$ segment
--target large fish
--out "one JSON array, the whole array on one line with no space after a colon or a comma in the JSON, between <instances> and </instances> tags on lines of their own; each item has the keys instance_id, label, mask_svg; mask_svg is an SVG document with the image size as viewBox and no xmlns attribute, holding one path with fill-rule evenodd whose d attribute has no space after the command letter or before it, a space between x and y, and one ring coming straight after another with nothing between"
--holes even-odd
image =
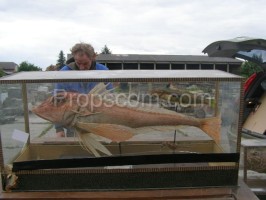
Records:
<instances>
[{"instance_id":1,"label":"large fish","mask_svg":"<svg viewBox=\"0 0 266 200\"><path fill-rule=\"evenodd\" d=\"M88 94L82 94L70 92L65 92L49 98L32 110L35 114L54 123L59 123L67 127L71 127L75 129L85 147L92 152L95 156L99 156L99 154L96 150L103 152L104 154L111 155L111 153L99 142L92 137L92 134L98 135L109 139L116 142L125 141L133 137L136 133L136 128L155 126L187 125L197 127L204 131L207 134L218 144L220 140L220 126L221 122L219 117L200 119L178 113L164 109L149 109L143 108L140 103L138 106L130 106L109 100L104 100L97 94L105 88L104 84L99 84Z\"/></svg>"}]
</instances>

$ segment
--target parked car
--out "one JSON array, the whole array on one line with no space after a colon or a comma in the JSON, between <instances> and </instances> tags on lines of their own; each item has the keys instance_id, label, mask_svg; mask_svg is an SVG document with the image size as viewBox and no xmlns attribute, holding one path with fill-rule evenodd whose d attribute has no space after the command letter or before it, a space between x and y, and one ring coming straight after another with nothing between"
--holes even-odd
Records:
<instances>
[{"instance_id":1,"label":"parked car","mask_svg":"<svg viewBox=\"0 0 266 200\"><path fill-rule=\"evenodd\" d=\"M242 132L244 135L266 139L266 125L265 121L266 115L266 40L257 38L240 37L230 40L217 41L212 43L206 47L203 51L203 53L207 53L209 57L223 57L238 58L253 62L260 66L263 70L263 71L256 73L249 77L245 83L244 88L244 100L243 123L243 128ZM262 59L255 59L259 57Z\"/></svg>"}]
</instances>

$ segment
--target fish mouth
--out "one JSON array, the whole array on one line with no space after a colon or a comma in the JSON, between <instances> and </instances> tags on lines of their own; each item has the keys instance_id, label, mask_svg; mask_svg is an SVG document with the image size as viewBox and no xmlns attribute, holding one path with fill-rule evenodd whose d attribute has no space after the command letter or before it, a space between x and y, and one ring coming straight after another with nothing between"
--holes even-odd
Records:
<instances>
[{"instance_id":1,"label":"fish mouth","mask_svg":"<svg viewBox=\"0 0 266 200\"><path fill-rule=\"evenodd\" d=\"M32 112L39 117L44 119L48 121L52 121L50 120L45 116L40 114L39 113L37 110L39 108L34 108L33 107Z\"/></svg>"},{"instance_id":2,"label":"fish mouth","mask_svg":"<svg viewBox=\"0 0 266 200\"><path fill-rule=\"evenodd\" d=\"M50 120L44 116L42 116L38 114L35 113L36 115L48 121L52 121Z\"/></svg>"}]
</instances>

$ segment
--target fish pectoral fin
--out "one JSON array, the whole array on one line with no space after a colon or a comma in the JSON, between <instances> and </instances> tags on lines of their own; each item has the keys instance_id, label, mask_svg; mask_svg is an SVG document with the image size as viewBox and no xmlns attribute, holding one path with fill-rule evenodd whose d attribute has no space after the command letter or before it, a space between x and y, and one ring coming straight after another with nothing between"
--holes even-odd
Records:
<instances>
[{"instance_id":1,"label":"fish pectoral fin","mask_svg":"<svg viewBox=\"0 0 266 200\"><path fill-rule=\"evenodd\" d=\"M107 155L111 156L112 154L103 144L95 139L94 139L93 135L95 134L89 133L79 133L79 136L84 146L85 144L85 148L87 148L97 157L101 156L95 151L97 150Z\"/></svg>"},{"instance_id":2,"label":"fish pectoral fin","mask_svg":"<svg viewBox=\"0 0 266 200\"><path fill-rule=\"evenodd\" d=\"M89 152L90 152L96 157L100 157L100 155L96 150L96 148L92 145L90 140L90 136L82 133L78 132L78 136L80 140L80 142L83 148Z\"/></svg>"},{"instance_id":3,"label":"fish pectoral fin","mask_svg":"<svg viewBox=\"0 0 266 200\"><path fill-rule=\"evenodd\" d=\"M119 142L127 140L133 137L134 135L135 129L125 126L121 125L113 124L91 123L78 122L76 123L77 127L78 127L89 132L96 134L109 139L116 142Z\"/></svg>"}]
</instances>

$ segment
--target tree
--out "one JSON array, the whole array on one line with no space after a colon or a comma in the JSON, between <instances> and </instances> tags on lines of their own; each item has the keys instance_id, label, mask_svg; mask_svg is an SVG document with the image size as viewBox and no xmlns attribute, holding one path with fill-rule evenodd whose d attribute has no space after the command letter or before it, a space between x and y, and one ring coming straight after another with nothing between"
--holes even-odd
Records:
<instances>
[{"instance_id":1,"label":"tree","mask_svg":"<svg viewBox=\"0 0 266 200\"><path fill-rule=\"evenodd\" d=\"M101 53L102 54L112 54L111 50L106 46L108 45L106 45L102 48Z\"/></svg>"},{"instance_id":2,"label":"tree","mask_svg":"<svg viewBox=\"0 0 266 200\"><path fill-rule=\"evenodd\" d=\"M59 68L60 69L65 65L66 59L62 50L61 50L58 57L57 64L56 64Z\"/></svg>"},{"instance_id":3,"label":"tree","mask_svg":"<svg viewBox=\"0 0 266 200\"><path fill-rule=\"evenodd\" d=\"M250 61L246 61L242 63L241 68L241 75L246 78L250 77L253 74L264 70L259 66L253 62ZM260 56L253 55L253 59L258 60L260 62L262 62L262 58L261 54Z\"/></svg>"},{"instance_id":4,"label":"tree","mask_svg":"<svg viewBox=\"0 0 266 200\"><path fill-rule=\"evenodd\" d=\"M0 77L4 76L5 74L3 70L1 68L0 70Z\"/></svg>"},{"instance_id":5,"label":"tree","mask_svg":"<svg viewBox=\"0 0 266 200\"><path fill-rule=\"evenodd\" d=\"M23 71L42 71L42 69L38 67L33 64L26 62L28 61L23 61L19 66L18 68L18 72Z\"/></svg>"}]
</instances>

